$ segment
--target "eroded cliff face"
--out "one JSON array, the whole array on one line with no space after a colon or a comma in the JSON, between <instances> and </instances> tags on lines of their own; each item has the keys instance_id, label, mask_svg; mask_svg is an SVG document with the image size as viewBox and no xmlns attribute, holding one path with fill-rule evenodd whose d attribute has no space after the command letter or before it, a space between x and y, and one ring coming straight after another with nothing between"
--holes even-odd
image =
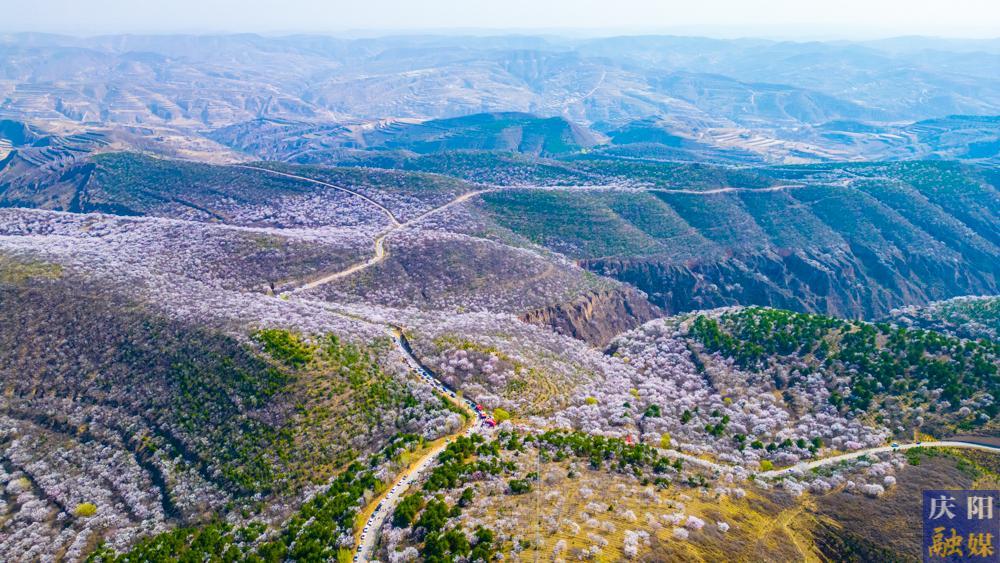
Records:
<instances>
[{"instance_id":1,"label":"eroded cliff face","mask_svg":"<svg viewBox=\"0 0 1000 563\"><path fill-rule=\"evenodd\" d=\"M663 314L658 308L650 303L646 296L632 288L620 288L608 290L589 291L568 302L529 311L520 315L522 321L551 328L557 333L571 336L599 347L604 347L617 335L636 327Z\"/></svg>"},{"instance_id":2,"label":"eroded cliff face","mask_svg":"<svg viewBox=\"0 0 1000 563\"><path fill-rule=\"evenodd\" d=\"M647 294L651 302L668 314L732 305L761 305L806 312L816 312L849 318L869 319L882 317L894 308L909 305L919 305L960 295L975 294L995 294L999 291L1000 267L996 264L979 264L974 269L946 259L938 260L926 255L896 256L878 256L860 245L849 249L815 250L775 251L730 256L715 260L679 263L653 258L600 259L582 262L584 267L635 286Z\"/></svg>"}]
</instances>

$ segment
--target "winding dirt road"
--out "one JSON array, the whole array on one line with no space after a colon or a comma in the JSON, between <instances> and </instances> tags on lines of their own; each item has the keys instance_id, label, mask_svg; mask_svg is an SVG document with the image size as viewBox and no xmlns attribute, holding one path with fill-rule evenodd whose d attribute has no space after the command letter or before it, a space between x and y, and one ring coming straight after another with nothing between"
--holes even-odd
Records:
<instances>
[{"instance_id":1,"label":"winding dirt road","mask_svg":"<svg viewBox=\"0 0 1000 563\"><path fill-rule=\"evenodd\" d=\"M379 209L387 218L390 224L388 228L378 233L374 239L374 251L372 256L366 260L350 266L346 269L331 273L281 292L282 297L309 290L346 277L367 269L385 260L388 254L385 244L389 236L396 232L416 224L430 216L437 214L485 193L514 189L528 189L532 187L496 187L466 192L443 205L429 210L407 221L400 221L391 210L363 193L345 187L303 176L250 165L233 165L238 167L308 182L357 196ZM698 190L651 188L640 190L691 195L710 195L739 192L770 192L807 187L805 184L789 184L756 189L731 187L706 190ZM555 189L577 189L573 187L559 186Z\"/></svg>"},{"instance_id":2,"label":"winding dirt road","mask_svg":"<svg viewBox=\"0 0 1000 563\"><path fill-rule=\"evenodd\" d=\"M950 440L943 440L875 447L801 463L784 468L754 473L759 478L772 479L800 471L804 472L819 467L836 464L865 456L895 451L901 451L921 447L928 448L949 447L954 448L975 449L1000 454L1000 446L964 441ZM681 460L703 468L719 472L723 472L732 469L737 466L718 463L674 450L664 449L658 449L659 454Z\"/></svg>"},{"instance_id":3,"label":"winding dirt road","mask_svg":"<svg viewBox=\"0 0 1000 563\"><path fill-rule=\"evenodd\" d=\"M743 188L729 187L704 190L675 189L663 188L648 188L641 191L682 194L689 195L712 195L728 193L763 193L805 188L807 184L784 184L762 188Z\"/></svg>"},{"instance_id":4,"label":"winding dirt road","mask_svg":"<svg viewBox=\"0 0 1000 563\"><path fill-rule=\"evenodd\" d=\"M281 293L282 297L318 287L364 270L385 260L388 254L385 245L386 239L392 234L398 231L414 225L427 218L484 193L495 191L505 188L491 188L466 192L445 204L427 211L407 221L400 221L390 209L364 194L354 190L304 176L282 172L265 168L246 165L234 165L238 167L305 181L351 194L361 198L377 208L386 216L390 223L389 227L375 236L374 243L374 252L371 258L347 268L304 283Z\"/></svg>"},{"instance_id":5,"label":"winding dirt road","mask_svg":"<svg viewBox=\"0 0 1000 563\"><path fill-rule=\"evenodd\" d=\"M897 446L886 446L866 449L799 464L786 468L759 473L758 476L765 478L775 478L798 471L807 471L814 468L838 463L858 458L863 456L881 453L927 447L945 447L969 449L976 449L1000 454L1000 446L995 446L971 442L945 440L941 441L911 443L901 444Z\"/></svg>"},{"instance_id":6,"label":"winding dirt road","mask_svg":"<svg viewBox=\"0 0 1000 563\"><path fill-rule=\"evenodd\" d=\"M492 188L464 193L446 204L423 213L414 218L402 223L397 222L377 235L374 240L374 252L372 257L363 262L355 264L343 270L329 274L317 279L306 282L292 289L284 291L281 295L293 294L315 288L362 271L383 261L387 258L388 254L385 244L388 237L394 233L413 225L432 215L437 214L453 206L464 202L483 193L494 191Z\"/></svg>"},{"instance_id":7,"label":"winding dirt road","mask_svg":"<svg viewBox=\"0 0 1000 563\"><path fill-rule=\"evenodd\" d=\"M458 398L456 393L419 362L407 344L400 328L390 325L385 325L388 334L413 371L434 386L444 399L462 408L467 413L467 422L460 431L446 437L427 451L400 474L390 488L379 498L375 500L376 506L360 529L353 561L368 561L377 543L378 531L394 511L408 487L425 471L432 466L437 457L455 438L463 433L468 435L478 430L485 431L479 418L468 400ZM479 195L499 188L472 191L464 193L443 205L429 210L405 222L401 222L389 209L371 198L353 190L311 178L248 165L239 165L240 167L309 182L355 195L375 206L389 219L390 226L375 237L373 256L364 262L356 264L346 269L305 283L282 293L277 297L282 297L319 286L363 270L384 260L388 254L384 244L389 235Z\"/></svg>"}]
</instances>

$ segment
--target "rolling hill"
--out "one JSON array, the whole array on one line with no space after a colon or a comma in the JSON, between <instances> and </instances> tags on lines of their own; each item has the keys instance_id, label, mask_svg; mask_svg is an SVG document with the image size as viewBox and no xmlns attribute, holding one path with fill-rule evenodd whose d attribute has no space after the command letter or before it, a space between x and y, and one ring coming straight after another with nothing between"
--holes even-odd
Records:
<instances>
[{"instance_id":1,"label":"rolling hill","mask_svg":"<svg viewBox=\"0 0 1000 563\"><path fill-rule=\"evenodd\" d=\"M0 561L158 561L416 561L907 560L919 558L922 490L1000 488L1000 323L1000 175L998 42L907 38L879 41L807 42L679 37L395 36L117 35L82 38L0 33Z\"/></svg>"}]
</instances>

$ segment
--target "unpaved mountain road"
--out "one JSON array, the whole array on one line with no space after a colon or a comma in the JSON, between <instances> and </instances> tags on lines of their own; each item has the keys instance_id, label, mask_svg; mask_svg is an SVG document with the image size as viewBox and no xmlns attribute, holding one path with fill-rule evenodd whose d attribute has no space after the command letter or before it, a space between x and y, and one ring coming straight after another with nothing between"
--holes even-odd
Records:
<instances>
[{"instance_id":1,"label":"unpaved mountain road","mask_svg":"<svg viewBox=\"0 0 1000 563\"><path fill-rule=\"evenodd\" d=\"M374 240L374 253L372 257L363 262L355 264L343 270L326 275L320 278L303 283L291 289L282 292L281 295L294 294L318 287L353 274L366 269L385 260L387 253L385 249L385 238L393 231L386 231L376 236Z\"/></svg>"},{"instance_id":2,"label":"unpaved mountain road","mask_svg":"<svg viewBox=\"0 0 1000 563\"><path fill-rule=\"evenodd\" d=\"M400 230L418 223L426 218L469 200L481 194L504 188L491 188L466 192L443 205L429 210L405 222L400 221L390 209L358 191L304 176L277 171L266 168L247 165L234 165L238 167L304 181L348 193L361 198L379 209L389 220L390 226L375 236L374 242L374 251L373 256L365 261L353 265L343 270L326 275L316 279L305 282L291 289L283 291L281 295L294 294L321 286L364 270L385 260L388 254L385 245L386 239L392 234Z\"/></svg>"},{"instance_id":3,"label":"unpaved mountain road","mask_svg":"<svg viewBox=\"0 0 1000 563\"><path fill-rule=\"evenodd\" d=\"M947 447L969 449L975 449L1000 454L1000 446L964 441L945 440L900 444L896 446L883 446L870 448L796 464L785 468L755 473L756 477L769 479L780 477L801 471L808 471L814 468L828 465L832 465L870 455L895 451L901 451L920 447L931 448ZM658 449L660 454L687 462L705 469L722 472L732 469L737 466L718 463L674 450L664 449Z\"/></svg>"},{"instance_id":4,"label":"unpaved mountain road","mask_svg":"<svg viewBox=\"0 0 1000 563\"><path fill-rule=\"evenodd\" d=\"M938 441L900 444L896 446L886 446L866 449L799 464L778 470L772 470L757 474L764 478L771 478L778 477L799 471L807 471L811 469L854 459L867 455L927 447L946 447L981 450L1000 454L1000 446L995 446L977 443L960 441L945 441Z\"/></svg>"},{"instance_id":5,"label":"unpaved mountain road","mask_svg":"<svg viewBox=\"0 0 1000 563\"><path fill-rule=\"evenodd\" d=\"M729 193L764 193L795 189L807 188L807 184L782 184L784 185L771 186L764 188L743 188L729 187L704 190L677 189L661 188L653 188L643 189L642 191L691 195L713 195Z\"/></svg>"},{"instance_id":6,"label":"unpaved mountain road","mask_svg":"<svg viewBox=\"0 0 1000 563\"><path fill-rule=\"evenodd\" d=\"M478 195L496 190L489 189L470 192L463 194L443 205L425 212L410 220L402 223L397 223L377 235L374 240L374 253L372 257L365 261L351 266L343 270L329 274L320 278L309 281L284 292L282 294L293 294L315 288L364 270L385 260L388 255L385 245L387 238L394 233L413 225L430 216L441 212L453 206L464 202Z\"/></svg>"}]
</instances>

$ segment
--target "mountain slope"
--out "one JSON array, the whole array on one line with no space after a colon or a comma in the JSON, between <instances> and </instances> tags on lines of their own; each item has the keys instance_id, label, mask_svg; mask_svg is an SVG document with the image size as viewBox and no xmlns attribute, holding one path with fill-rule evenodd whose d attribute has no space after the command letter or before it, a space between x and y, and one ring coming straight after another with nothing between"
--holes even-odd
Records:
<instances>
[{"instance_id":1,"label":"mountain slope","mask_svg":"<svg viewBox=\"0 0 1000 563\"><path fill-rule=\"evenodd\" d=\"M817 169L789 169L786 187L695 192L681 189L629 192L516 191L484 195L483 210L495 221L532 241L577 259L584 267L635 285L668 312L735 304L758 304L866 318L877 317L900 305L924 303L963 294L990 294L999 290L1000 233L996 229L1000 196L987 173L951 164L916 163L822 169L824 176L816 177Z\"/></svg>"},{"instance_id":2,"label":"mountain slope","mask_svg":"<svg viewBox=\"0 0 1000 563\"><path fill-rule=\"evenodd\" d=\"M303 336L275 328L237 336L209 325L177 321L58 265L4 254L0 255L0 360L3 478L19 485L7 487L3 512L20 514L7 524L0 548L6 558L31 553L82 553L104 539L118 549L129 545L136 537L240 509L280 520L306 489L327 482L359 454L378 451L399 431L421 431L430 418L447 414L438 401L399 376L385 353L387 342L356 343L328 335ZM81 508L94 505L97 516Z\"/></svg>"}]
</instances>

